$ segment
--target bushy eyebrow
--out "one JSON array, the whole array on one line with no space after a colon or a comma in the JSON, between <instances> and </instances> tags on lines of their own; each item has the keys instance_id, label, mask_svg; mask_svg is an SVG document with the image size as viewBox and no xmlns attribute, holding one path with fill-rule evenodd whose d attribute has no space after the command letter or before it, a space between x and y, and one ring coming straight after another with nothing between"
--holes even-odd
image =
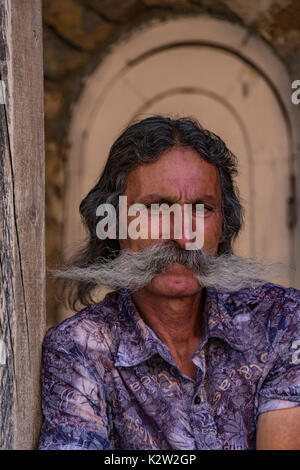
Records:
<instances>
[{"instance_id":1,"label":"bushy eyebrow","mask_svg":"<svg viewBox=\"0 0 300 470\"><path fill-rule=\"evenodd\" d=\"M172 204L178 202L178 199L155 193L151 193L140 198L139 203L165 203ZM216 203L216 197L215 197L211 195L205 195L193 199L189 199L184 202L186 203L197 204L210 203Z\"/></svg>"}]
</instances>

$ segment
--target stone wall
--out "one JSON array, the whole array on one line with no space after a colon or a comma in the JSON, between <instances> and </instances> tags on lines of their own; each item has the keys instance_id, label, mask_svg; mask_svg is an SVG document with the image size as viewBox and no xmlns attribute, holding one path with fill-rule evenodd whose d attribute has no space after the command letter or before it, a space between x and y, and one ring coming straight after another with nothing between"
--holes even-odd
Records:
<instances>
[{"instance_id":1,"label":"stone wall","mask_svg":"<svg viewBox=\"0 0 300 470\"><path fill-rule=\"evenodd\" d=\"M45 113L46 161L46 246L47 266L50 268L61 261L61 250L63 219L63 202L66 177L66 163L68 156L67 134L73 105L76 101L84 84L85 79L101 61L104 55L108 53L112 44L121 38L133 32L136 27L155 18L163 20L180 15L196 15L207 14L246 26L251 34L257 34L269 43L275 52L287 66L292 80L300 78L300 0L110 0L43 0L44 34ZM53 281L50 275L47 280L47 302L48 326L57 323L57 303Z\"/></svg>"}]
</instances>

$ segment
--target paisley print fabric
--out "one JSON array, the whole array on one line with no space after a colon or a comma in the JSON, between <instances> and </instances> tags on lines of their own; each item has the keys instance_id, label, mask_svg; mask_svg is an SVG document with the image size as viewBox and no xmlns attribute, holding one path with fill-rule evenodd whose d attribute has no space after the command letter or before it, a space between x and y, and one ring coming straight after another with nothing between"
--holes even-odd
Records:
<instances>
[{"instance_id":1,"label":"paisley print fabric","mask_svg":"<svg viewBox=\"0 0 300 470\"><path fill-rule=\"evenodd\" d=\"M300 291L266 282L258 287L249 287L234 293L221 293L212 288L204 289L205 305L203 316L203 334L193 358L197 368L197 378L194 380L180 372L168 348L145 323L136 308L128 290L109 293L102 302L89 306L48 331L44 339L41 377L43 420L38 449L117 449L136 450L255 449L257 419L261 412L300 405Z\"/></svg>"}]
</instances>

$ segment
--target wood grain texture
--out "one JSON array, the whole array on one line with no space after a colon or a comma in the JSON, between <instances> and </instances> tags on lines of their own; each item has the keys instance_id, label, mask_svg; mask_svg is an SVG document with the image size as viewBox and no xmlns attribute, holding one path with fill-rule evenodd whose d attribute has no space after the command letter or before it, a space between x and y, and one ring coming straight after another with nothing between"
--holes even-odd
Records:
<instances>
[{"instance_id":1,"label":"wood grain texture","mask_svg":"<svg viewBox=\"0 0 300 470\"><path fill-rule=\"evenodd\" d=\"M44 201L45 186L44 177L44 139L43 94L42 32L41 0L6 0L0 4L1 18L1 79L5 81L7 94L6 105L0 105L1 144L0 180L1 238L0 252L1 270L0 305L0 346L1 352L0 377L1 383L0 430L0 449L36 449L41 421L40 394L40 368L42 339L45 333L45 266Z\"/></svg>"},{"instance_id":2,"label":"wood grain texture","mask_svg":"<svg viewBox=\"0 0 300 470\"><path fill-rule=\"evenodd\" d=\"M6 449L11 449L13 445L13 435L14 429L13 422L13 418L15 394L15 371L14 354L15 344L13 334L15 330L14 325L14 293L13 274L14 270L13 263L13 194L11 174L11 159L7 121L6 107L1 103L0 108L0 219L1 226L0 233L0 269L0 337L2 350L0 368L0 392L1 396L0 409L0 447ZM6 73L7 46L4 39L1 35L1 71L1 80ZM2 5L0 8L0 34L3 35L5 30L6 16Z\"/></svg>"}]
</instances>

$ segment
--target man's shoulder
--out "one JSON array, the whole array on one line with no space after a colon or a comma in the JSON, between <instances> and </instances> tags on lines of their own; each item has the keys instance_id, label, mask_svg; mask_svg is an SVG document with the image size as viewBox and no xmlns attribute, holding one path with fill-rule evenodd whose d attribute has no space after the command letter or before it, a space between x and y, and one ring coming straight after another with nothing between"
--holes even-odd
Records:
<instances>
[{"instance_id":1,"label":"man's shoulder","mask_svg":"<svg viewBox=\"0 0 300 470\"><path fill-rule=\"evenodd\" d=\"M295 306L300 304L300 290L292 287L286 287L282 285L269 282L261 282L242 289L231 293L231 297L235 299L240 299L246 302L256 304L261 302L265 302L271 305L275 302L281 301L283 305L288 306L292 304Z\"/></svg>"},{"instance_id":2,"label":"man's shoulder","mask_svg":"<svg viewBox=\"0 0 300 470\"><path fill-rule=\"evenodd\" d=\"M300 329L300 291L296 289L269 282L262 282L260 283L255 283L243 289L221 295L221 302L231 318L229 322L232 328L236 328L236 334L242 344L247 344L248 349L258 350L261 349L274 351L273 357L282 348L288 348L292 341L299 339Z\"/></svg>"},{"instance_id":3,"label":"man's shoulder","mask_svg":"<svg viewBox=\"0 0 300 470\"><path fill-rule=\"evenodd\" d=\"M119 323L118 316L118 296L117 292L109 292L101 302L89 305L73 315L67 318L60 323L48 329L44 338L43 347L67 350L75 346L86 351L96 349L108 350L113 346L114 338L118 332L118 327Z\"/></svg>"},{"instance_id":4,"label":"man's shoulder","mask_svg":"<svg viewBox=\"0 0 300 470\"><path fill-rule=\"evenodd\" d=\"M262 284L260 288L264 295L271 295L278 296L276 295L282 296L284 299L289 300L293 300L292 299L298 303L300 303L300 291L296 288L290 287L286 287L282 285L273 283L271 282L266 282Z\"/></svg>"},{"instance_id":5,"label":"man's shoulder","mask_svg":"<svg viewBox=\"0 0 300 470\"><path fill-rule=\"evenodd\" d=\"M243 289L232 294L232 297L237 301L241 301L248 305L255 315L257 314L261 319L262 315L269 325L275 324L280 329L285 329L292 324L299 326L300 318L300 290L292 287L288 287L270 282L265 282L249 288Z\"/></svg>"}]
</instances>

